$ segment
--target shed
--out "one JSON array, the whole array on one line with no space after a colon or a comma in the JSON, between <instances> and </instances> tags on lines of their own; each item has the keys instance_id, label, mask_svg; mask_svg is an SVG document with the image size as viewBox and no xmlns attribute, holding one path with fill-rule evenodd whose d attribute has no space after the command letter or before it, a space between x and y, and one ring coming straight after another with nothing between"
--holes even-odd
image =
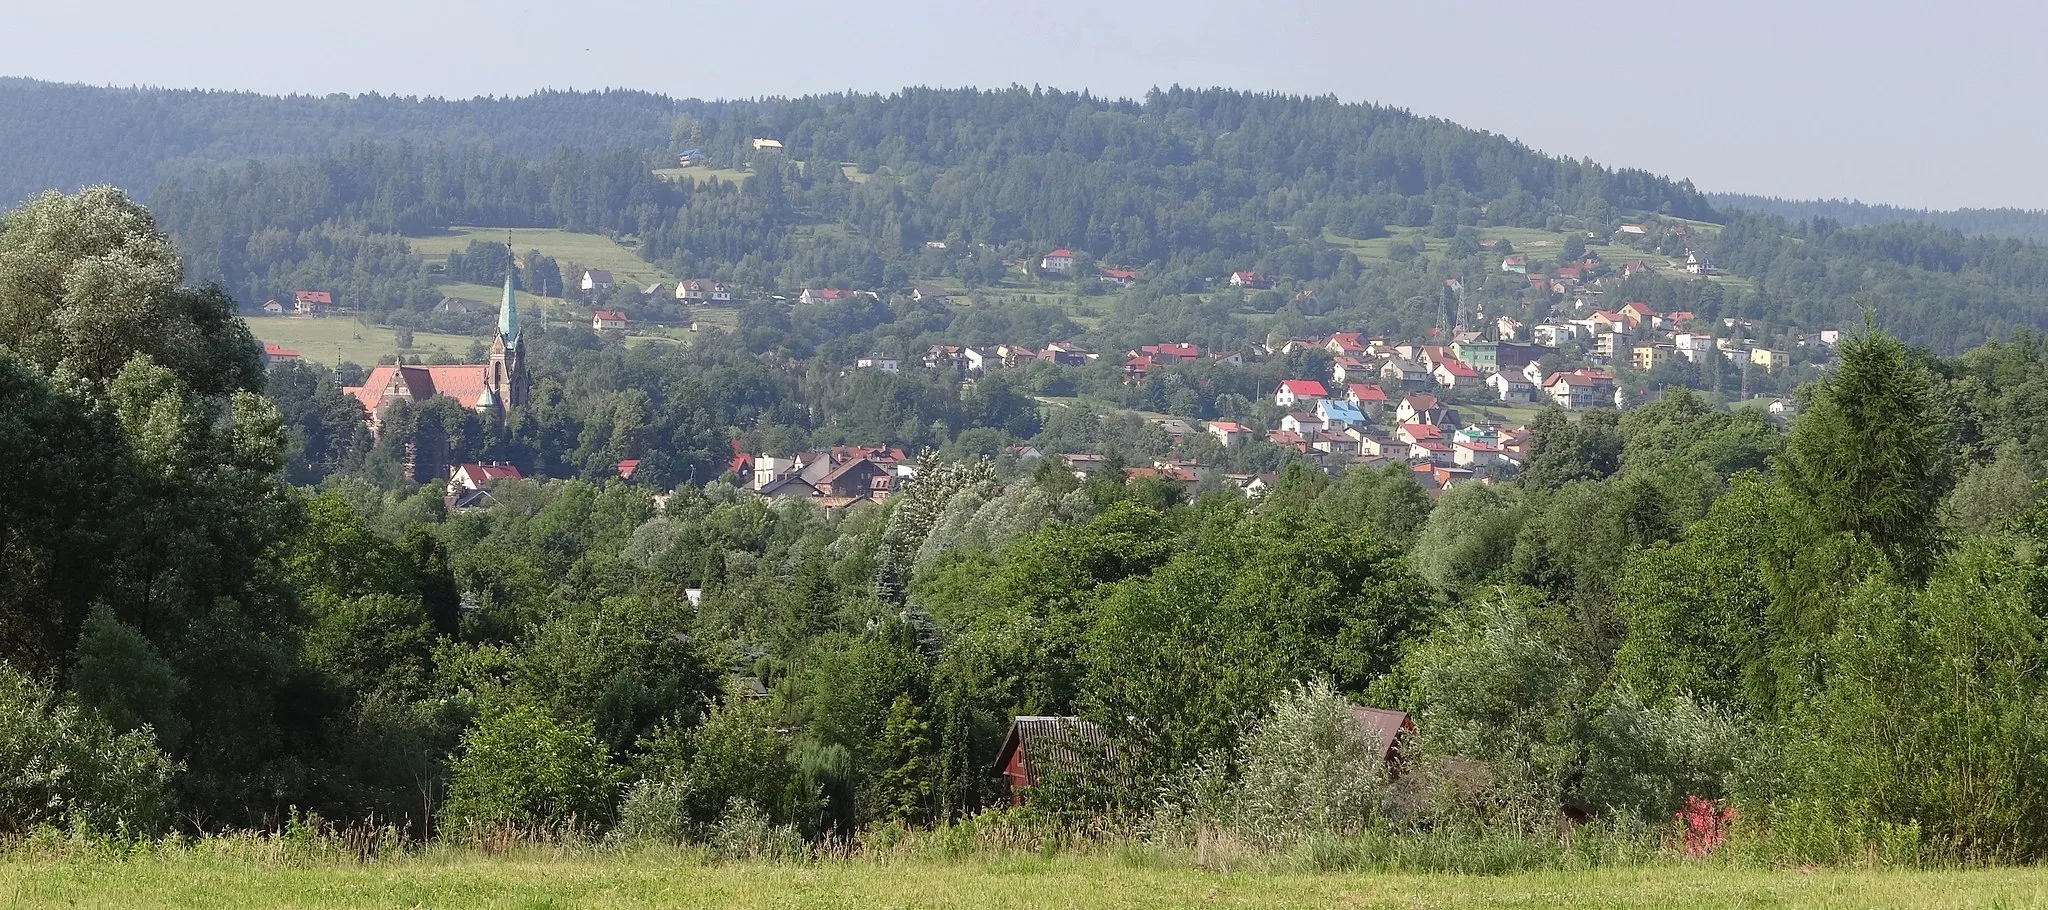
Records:
<instances>
[{"instance_id":1,"label":"shed","mask_svg":"<svg viewBox=\"0 0 2048 910\"><path fill-rule=\"evenodd\" d=\"M1354 706L1352 712L1355 721L1363 734L1378 744L1380 758L1392 774L1396 771L1400 757L1399 753L1400 741L1403 734L1413 734L1415 727L1412 718L1405 712L1378 708Z\"/></svg>"},{"instance_id":2,"label":"shed","mask_svg":"<svg viewBox=\"0 0 2048 910\"><path fill-rule=\"evenodd\" d=\"M1108 764L1115 757L1115 749L1099 726L1084 719L1068 716L1020 716L1015 718L998 755L996 765L1003 775L1013 805L1021 804L1027 791L1050 774L1082 775Z\"/></svg>"}]
</instances>

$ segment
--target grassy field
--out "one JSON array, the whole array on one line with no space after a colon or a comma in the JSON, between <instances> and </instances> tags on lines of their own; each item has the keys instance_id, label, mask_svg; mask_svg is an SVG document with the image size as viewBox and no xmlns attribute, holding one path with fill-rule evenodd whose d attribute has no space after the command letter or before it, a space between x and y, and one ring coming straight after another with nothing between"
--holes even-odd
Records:
<instances>
[{"instance_id":1,"label":"grassy field","mask_svg":"<svg viewBox=\"0 0 2048 910\"><path fill-rule=\"evenodd\" d=\"M665 168L657 169L652 173L666 180L673 181L688 180L701 183L720 178L729 182L744 182L750 175L748 171L739 169L721 169L698 167L691 168Z\"/></svg>"},{"instance_id":2,"label":"grassy field","mask_svg":"<svg viewBox=\"0 0 2048 910\"><path fill-rule=\"evenodd\" d=\"M534 248L558 260L566 270L571 261L582 266L610 270L619 282L643 287L654 282L675 280L640 258L633 250L602 235L549 229L468 227L459 226L429 236L409 237L408 242L428 263L445 262L448 253L466 248L473 239L502 244L509 236L514 249L521 256ZM563 274L565 283L579 282L581 276ZM501 292L493 289L485 300L496 301ZM456 296L475 296L468 292Z\"/></svg>"},{"instance_id":3,"label":"grassy field","mask_svg":"<svg viewBox=\"0 0 2048 910\"><path fill-rule=\"evenodd\" d=\"M399 353L392 328L342 317L316 318L277 317L253 317L246 320L253 334L261 341L272 342L298 350L304 359L330 365L350 361L365 366L376 364L381 357ZM415 330L412 347L404 352L431 358L436 349L444 351L453 359L466 355L476 338Z\"/></svg>"},{"instance_id":4,"label":"grassy field","mask_svg":"<svg viewBox=\"0 0 2048 910\"><path fill-rule=\"evenodd\" d=\"M1961 872L1788 871L1671 863L1647 867L1487 876L1290 872L1206 872L1146 858L1070 857L828 862L801 865L707 864L692 856L662 851L621 856L580 855L498 858L456 853L365 863L300 863L188 854L123 860L11 860L0 863L0 902L21 910L48 908L408 908L726 908L792 910L835 908L1103 908L1231 907L1236 908L1689 908L2022 908L2048 905L2048 877L2033 868Z\"/></svg>"}]
</instances>

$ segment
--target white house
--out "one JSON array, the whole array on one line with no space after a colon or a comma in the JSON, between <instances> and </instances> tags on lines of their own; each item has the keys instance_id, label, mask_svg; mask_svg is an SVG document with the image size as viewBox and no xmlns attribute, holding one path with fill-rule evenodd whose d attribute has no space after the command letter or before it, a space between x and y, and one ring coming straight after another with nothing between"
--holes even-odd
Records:
<instances>
[{"instance_id":1,"label":"white house","mask_svg":"<svg viewBox=\"0 0 2048 910\"><path fill-rule=\"evenodd\" d=\"M603 310L597 310L593 312L592 325L592 331L601 333L607 331L622 331L628 326L628 320L626 315L623 311Z\"/></svg>"},{"instance_id":2,"label":"white house","mask_svg":"<svg viewBox=\"0 0 2048 910\"><path fill-rule=\"evenodd\" d=\"M1534 402L1536 385L1522 376L1502 372L1489 375L1486 381L1488 388L1493 391L1501 402L1512 404Z\"/></svg>"},{"instance_id":3,"label":"white house","mask_svg":"<svg viewBox=\"0 0 2048 910\"><path fill-rule=\"evenodd\" d=\"M713 304L730 304L734 298L732 289L722 282L705 279L691 279L679 283L677 287L676 298L686 303Z\"/></svg>"},{"instance_id":4,"label":"white house","mask_svg":"<svg viewBox=\"0 0 2048 910\"><path fill-rule=\"evenodd\" d=\"M1208 421L1206 429L1213 435L1226 447L1236 444L1240 440L1247 438L1251 435L1251 431L1242 425L1231 421L1220 421Z\"/></svg>"},{"instance_id":5,"label":"white house","mask_svg":"<svg viewBox=\"0 0 2048 910\"><path fill-rule=\"evenodd\" d=\"M1297 434L1305 438L1312 436L1323 428L1324 424L1321 418L1312 413L1302 412L1294 412L1283 417L1279 427L1284 431Z\"/></svg>"},{"instance_id":6,"label":"white house","mask_svg":"<svg viewBox=\"0 0 2048 910\"><path fill-rule=\"evenodd\" d=\"M858 359L855 365L857 369L875 369L885 373L897 374L900 370L900 359L879 354L871 354Z\"/></svg>"},{"instance_id":7,"label":"white house","mask_svg":"<svg viewBox=\"0 0 2048 910\"><path fill-rule=\"evenodd\" d=\"M614 283L613 277L608 270L600 269L588 269L583 273L580 286L583 291L587 292L610 289Z\"/></svg>"},{"instance_id":8,"label":"white house","mask_svg":"<svg viewBox=\"0 0 2048 910\"><path fill-rule=\"evenodd\" d=\"M1280 407L1291 408L1307 405L1330 396L1323 383L1314 380L1296 379L1288 379L1281 382L1275 394L1275 404Z\"/></svg>"},{"instance_id":9,"label":"white house","mask_svg":"<svg viewBox=\"0 0 2048 910\"><path fill-rule=\"evenodd\" d=\"M1067 273L1073 266L1075 261L1075 255L1070 250L1062 248L1050 252L1043 257L1040 262L1041 270L1063 274Z\"/></svg>"}]
</instances>

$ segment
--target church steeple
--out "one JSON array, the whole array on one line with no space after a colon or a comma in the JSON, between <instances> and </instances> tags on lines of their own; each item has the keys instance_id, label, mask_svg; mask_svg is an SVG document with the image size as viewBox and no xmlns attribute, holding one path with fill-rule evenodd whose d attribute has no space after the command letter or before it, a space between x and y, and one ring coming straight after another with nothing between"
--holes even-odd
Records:
<instances>
[{"instance_id":1,"label":"church steeple","mask_svg":"<svg viewBox=\"0 0 2048 910\"><path fill-rule=\"evenodd\" d=\"M514 284L514 271L509 267L505 281L498 325L498 332L508 346L516 346L518 342L518 325L516 299Z\"/></svg>"},{"instance_id":2,"label":"church steeple","mask_svg":"<svg viewBox=\"0 0 2048 910\"><path fill-rule=\"evenodd\" d=\"M486 371L485 386L478 398L478 410L504 412L527 405L529 389L517 312L515 287L516 265L508 263L497 333L491 344L489 361Z\"/></svg>"}]
</instances>

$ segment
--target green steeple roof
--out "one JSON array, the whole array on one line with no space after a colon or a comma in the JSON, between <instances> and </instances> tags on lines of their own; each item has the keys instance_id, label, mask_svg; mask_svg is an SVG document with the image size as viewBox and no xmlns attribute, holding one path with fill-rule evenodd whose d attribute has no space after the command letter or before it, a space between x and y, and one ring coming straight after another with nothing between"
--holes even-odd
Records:
<instances>
[{"instance_id":1,"label":"green steeple roof","mask_svg":"<svg viewBox=\"0 0 2048 910\"><path fill-rule=\"evenodd\" d=\"M498 327L498 331L508 346L516 345L518 339L516 297L514 287L514 275L509 269L505 281Z\"/></svg>"}]
</instances>

